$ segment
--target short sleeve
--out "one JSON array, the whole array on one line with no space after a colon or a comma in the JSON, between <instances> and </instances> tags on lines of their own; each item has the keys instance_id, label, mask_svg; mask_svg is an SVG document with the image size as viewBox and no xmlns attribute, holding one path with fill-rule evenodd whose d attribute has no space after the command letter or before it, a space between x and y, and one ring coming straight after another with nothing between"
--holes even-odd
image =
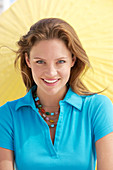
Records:
<instances>
[{"instance_id":1,"label":"short sleeve","mask_svg":"<svg viewBox=\"0 0 113 170\"><path fill-rule=\"evenodd\" d=\"M92 99L90 107L91 119L92 129L94 140L95 142L101 138L112 132L113 132L113 105L109 98L103 95L95 95Z\"/></svg>"},{"instance_id":2,"label":"short sleeve","mask_svg":"<svg viewBox=\"0 0 113 170\"><path fill-rule=\"evenodd\" d=\"M8 106L8 103L6 103L6 104L0 107L0 147L12 150L14 150L13 147L14 149L13 145L14 141L13 143L14 139L13 126L13 122L12 115Z\"/></svg>"}]
</instances>

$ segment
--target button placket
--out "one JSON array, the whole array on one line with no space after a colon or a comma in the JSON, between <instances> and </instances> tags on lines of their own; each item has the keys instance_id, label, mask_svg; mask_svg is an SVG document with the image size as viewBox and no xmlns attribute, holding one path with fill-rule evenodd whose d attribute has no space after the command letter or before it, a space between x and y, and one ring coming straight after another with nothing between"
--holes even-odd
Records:
<instances>
[{"instance_id":1,"label":"button placket","mask_svg":"<svg viewBox=\"0 0 113 170\"><path fill-rule=\"evenodd\" d=\"M45 136L48 147L49 150L52 157L58 158L58 149L60 142L61 139L60 139L63 126L63 117L64 109L64 105L63 101L58 102L60 103L60 112L56 128L54 143L54 145L53 145L50 134L49 127L45 121L44 120L39 113L38 109L35 110L37 114L40 118L43 124L42 127L44 124L44 136Z\"/></svg>"},{"instance_id":2,"label":"button placket","mask_svg":"<svg viewBox=\"0 0 113 170\"><path fill-rule=\"evenodd\" d=\"M64 111L63 107L64 109L63 105L64 105L62 101L60 101L60 112L58 122L57 124L55 136L54 147L56 151L57 152L58 152L58 148L60 143L62 130L63 126L63 115Z\"/></svg>"},{"instance_id":3,"label":"button placket","mask_svg":"<svg viewBox=\"0 0 113 170\"><path fill-rule=\"evenodd\" d=\"M52 157L53 157L53 156L57 158L57 154L53 144L51 140L49 128L48 124L47 124L41 116L38 110L39 109L35 109L36 114L37 114L42 122L43 129L44 131L43 132L45 139L45 140L47 143L49 151Z\"/></svg>"}]
</instances>

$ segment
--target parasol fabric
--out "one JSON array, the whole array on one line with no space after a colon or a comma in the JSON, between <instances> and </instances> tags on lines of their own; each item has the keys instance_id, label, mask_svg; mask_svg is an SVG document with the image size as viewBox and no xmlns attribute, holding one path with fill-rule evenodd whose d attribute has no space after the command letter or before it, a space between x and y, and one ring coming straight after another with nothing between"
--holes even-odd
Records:
<instances>
[{"instance_id":1,"label":"parasol fabric","mask_svg":"<svg viewBox=\"0 0 113 170\"><path fill-rule=\"evenodd\" d=\"M83 79L84 83L88 86L90 90L97 91L102 90L107 87L107 90L102 93L106 95L113 101L113 87L112 89L113 83L113 24L112 20L113 16L113 0L105 0L101 1L97 0L61 0L17 0L8 10L1 14L0 19L0 47L3 46L0 50L0 105L1 105L10 100L16 99L22 96L27 92L23 84L20 73L19 71L15 71L13 64L15 57L15 53L10 49L17 50L16 42L19 40L20 36L26 33L31 25L39 20L39 19L51 17L57 17L65 20L73 26L77 33L89 57L91 63L93 67L93 71L89 70L86 75Z\"/></svg>"}]
</instances>

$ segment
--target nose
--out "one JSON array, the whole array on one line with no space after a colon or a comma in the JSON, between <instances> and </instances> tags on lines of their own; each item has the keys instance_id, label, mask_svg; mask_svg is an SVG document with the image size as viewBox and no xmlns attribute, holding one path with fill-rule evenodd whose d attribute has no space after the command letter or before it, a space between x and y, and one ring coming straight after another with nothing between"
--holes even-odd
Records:
<instances>
[{"instance_id":1,"label":"nose","mask_svg":"<svg viewBox=\"0 0 113 170\"><path fill-rule=\"evenodd\" d=\"M45 74L45 76L50 77L50 78L56 76L57 74L57 70L53 64L49 64L46 69Z\"/></svg>"}]
</instances>

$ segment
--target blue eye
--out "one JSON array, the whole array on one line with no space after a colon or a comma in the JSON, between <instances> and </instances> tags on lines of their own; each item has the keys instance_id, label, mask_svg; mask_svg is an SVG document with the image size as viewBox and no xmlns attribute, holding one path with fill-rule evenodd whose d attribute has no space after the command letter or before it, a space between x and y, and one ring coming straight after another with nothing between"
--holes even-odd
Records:
<instances>
[{"instance_id":1,"label":"blue eye","mask_svg":"<svg viewBox=\"0 0 113 170\"><path fill-rule=\"evenodd\" d=\"M37 61L36 62L36 63L41 64L45 63L44 62L43 60L39 60Z\"/></svg>"},{"instance_id":2,"label":"blue eye","mask_svg":"<svg viewBox=\"0 0 113 170\"><path fill-rule=\"evenodd\" d=\"M64 60L60 60L59 59L58 63L62 64L66 62Z\"/></svg>"}]
</instances>

